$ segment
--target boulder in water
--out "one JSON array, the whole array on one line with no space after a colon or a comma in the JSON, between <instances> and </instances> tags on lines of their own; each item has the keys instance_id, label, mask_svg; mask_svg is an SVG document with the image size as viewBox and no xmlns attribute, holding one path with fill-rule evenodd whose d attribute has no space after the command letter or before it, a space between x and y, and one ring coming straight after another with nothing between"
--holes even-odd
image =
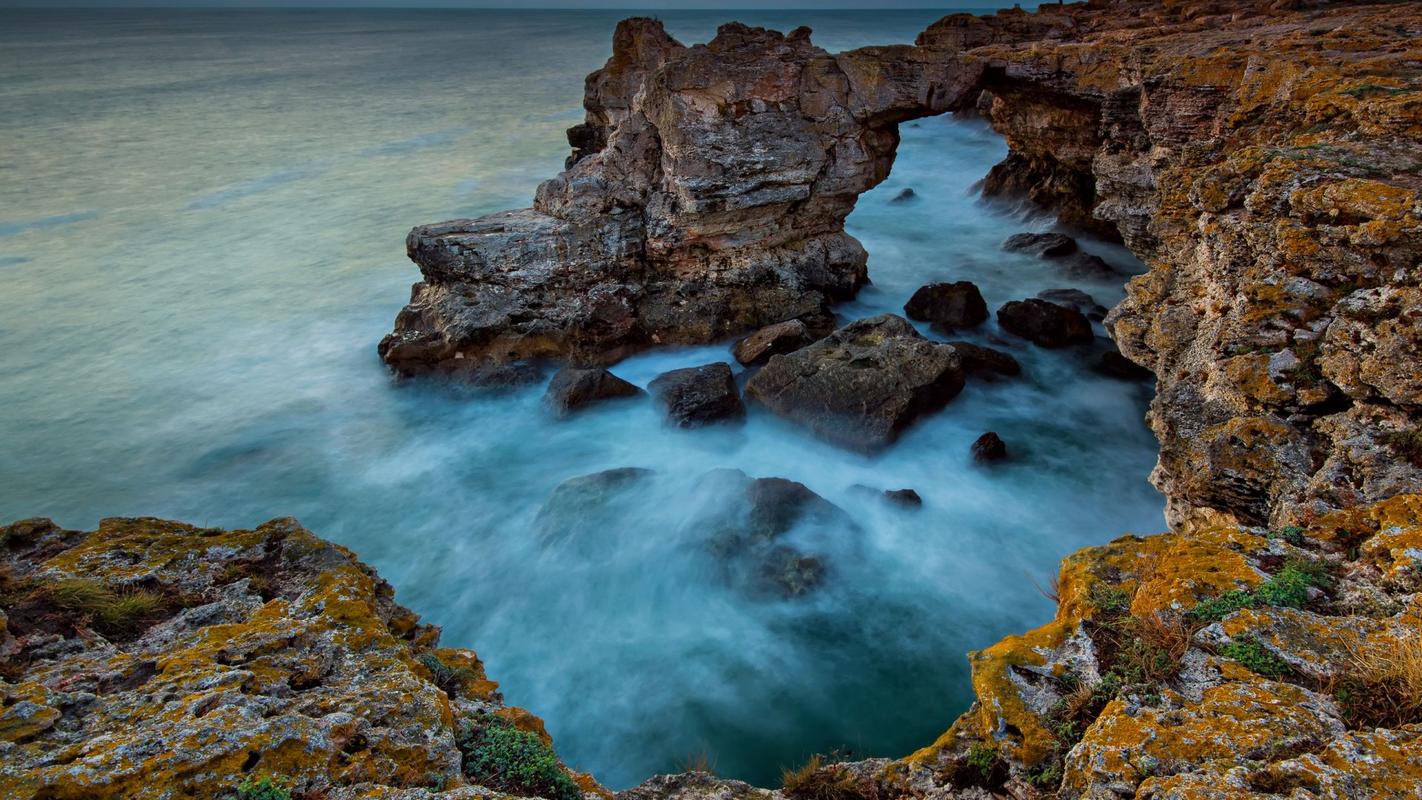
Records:
<instances>
[{"instance_id":1,"label":"boulder in water","mask_svg":"<svg viewBox=\"0 0 1422 800\"><path fill-rule=\"evenodd\" d=\"M941 408L961 391L965 375L961 359L954 347L926 340L904 318L889 314L853 322L816 343L786 355L775 356L748 382L746 394L773 412L802 425L834 444L862 451L873 451L891 444L916 418Z\"/></svg>"},{"instance_id":2,"label":"boulder in water","mask_svg":"<svg viewBox=\"0 0 1422 800\"><path fill-rule=\"evenodd\" d=\"M1098 322L1104 319L1108 312L1107 308L1095 301L1093 297L1084 291L1073 288L1047 289L1037 294L1038 298L1061 305L1075 308L1089 319Z\"/></svg>"},{"instance_id":3,"label":"boulder in water","mask_svg":"<svg viewBox=\"0 0 1422 800\"><path fill-rule=\"evenodd\" d=\"M916 192L911 188L906 187L894 196L889 203L898 204L904 204L917 198Z\"/></svg>"},{"instance_id":4,"label":"boulder in water","mask_svg":"<svg viewBox=\"0 0 1422 800\"><path fill-rule=\"evenodd\" d=\"M1095 369L1102 374L1123 380L1138 381L1147 381L1155 377L1152 371L1131 361L1114 349L1101 353Z\"/></svg>"},{"instance_id":5,"label":"boulder in water","mask_svg":"<svg viewBox=\"0 0 1422 800\"><path fill-rule=\"evenodd\" d=\"M978 288L968 280L949 283L932 283L919 288L904 306L905 314L911 319L931 322L936 330L949 331L957 328L977 326L989 317L986 304Z\"/></svg>"},{"instance_id":6,"label":"boulder in water","mask_svg":"<svg viewBox=\"0 0 1422 800\"><path fill-rule=\"evenodd\" d=\"M1089 320L1074 308L1059 305L1040 299L1033 298L1020 301L1010 301L998 310L997 314L999 323L1004 330L1027 339L1042 347L1057 348L1075 344L1088 344L1095 340Z\"/></svg>"},{"instance_id":7,"label":"boulder in water","mask_svg":"<svg viewBox=\"0 0 1422 800\"><path fill-rule=\"evenodd\" d=\"M543 543L547 545L578 539L585 531L615 527L629 513L634 513L628 501L633 498L633 490L642 485L653 475L653 471L643 468L623 467L575 477L564 481L555 488L535 518L534 527Z\"/></svg>"},{"instance_id":8,"label":"boulder in water","mask_svg":"<svg viewBox=\"0 0 1422 800\"><path fill-rule=\"evenodd\" d=\"M672 370L660 375L649 384L650 391L663 407L670 422L679 427L687 428L698 427L724 420L738 419L744 416L745 412L730 366L722 361L701 366Z\"/></svg>"},{"instance_id":9,"label":"boulder in water","mask_svg":"<svg viewBox=\"0 0 1422 800\"><path fill-rule=\"evenodd\" d=\"M994 432L985 432L971 445L971 453L974 460L979 463L986 463L1004 460L1008 457L1006 443Z\"/></svg>"},{"instance_id":10,"label":"boulder in water","mask_svg":"<svg viewBox=\"0 0 1422 800\"><path fill-rule=\"evenodd\" d=\"M963 341L952 341L947 343L958 351L964 368L967 373L977 377L993 379L999 376L1018 376L1021 372L1021 365L1014 357L1003 351Z\"/></svg>"},{"instance_id":11,"label":"boulder in water","mask_svg":"<svg viewBox=\"0 0 1422 800\"><path fill-rule=\"evenodd\" d=\"M1002 249L1006 251L1027 253L1042 258L1059 258L1078 252L1078 244L1073 238L1059 233L1020 233L1011 236L1003 242Z\"/></svg>"},{"instance_id":12,"label":"boulder in water","mask_svg":"<svg viewBox=\"0 0 1422 800\"><path fill-rule=\"evenodd\" d=\"M564 417L582 408L608 400L634 397L643 394L641 389L603 369L583 369L568 367L559 370L554 376L545 395L545 402L557 416Z\"/></svg>"}]
</instances>

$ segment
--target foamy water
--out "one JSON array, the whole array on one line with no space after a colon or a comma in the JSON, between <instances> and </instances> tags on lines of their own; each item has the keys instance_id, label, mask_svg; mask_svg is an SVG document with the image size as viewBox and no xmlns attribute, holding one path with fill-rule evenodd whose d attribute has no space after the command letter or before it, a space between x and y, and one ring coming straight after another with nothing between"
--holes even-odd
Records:
<instances>
[{"instance_id":1,"label":"foamy water","mask_svg":"<svg viewBox=\"0 0 1422 800\"><path fill-rule=\"evenodd\" d=\"M649 402L618 404L555 423L540 408L543 384L497 395L389 379L374 353L418 273L403 257L403 235L411 225L526 205L538 180L555 174L567 152L561 130L578 120L582 76L605 60L616 13L187 13L0 15L0 375L0 519L47 515L70 527L92 527L101 516L151 514L207 525L248 526L284 514L353 549L396 585L401 601L445 628L445 643L476 648L510 701L542 715L570 764L620 788L704 754L721 773L766 784L816 750L895 756L933 740L970 701L965 652L1047 620L1053 609L1033 584L1047 585L1062 554L1127 532L1161 529L1162 500L1146 482L1156 447L1142 420L1151 388L1093 374L1087 352L1043 352L986 325L962 338L1008 348L1025 366L1022 379L977 383L877 458L842 452L755 408L743 426L684 431L665 428ZM939 118L907 124L892 177L862 198L848 225L869 250L873 286L839 312L844 320L900 308L926 281L976 281L992 307L1048 289L1075 285L1109 306L1121 298L1120 284L1065 280L1044 263L998 249L1006 235L1047 225L979 201L971 187L1006 148L982 123ZM844 535L813 542L832 567L823 589L793 602L755 596L727 581L707 549L697 478L718 467L798 480L844 509L855 523ZM630 465L655 473L582 527L573 546L544 543L534 519L556 485L569 477ZM740 19L785 29L808 23L829 49L910 40L935 13L736 13ZM642 387L663 370L731 358L728 344L641 354L613 370ZM990 470L969 464L968 445L986 429L999 432L1016 458ZM681 12L661 15L682 41L705 40L723 15ZM854 484L918 490L925 507L906 511L852 490ZM1123 252L1087 242L1087 247L1130 270ZM889 203L906 186L917 201Z\"/></svg>"}]
</instances>

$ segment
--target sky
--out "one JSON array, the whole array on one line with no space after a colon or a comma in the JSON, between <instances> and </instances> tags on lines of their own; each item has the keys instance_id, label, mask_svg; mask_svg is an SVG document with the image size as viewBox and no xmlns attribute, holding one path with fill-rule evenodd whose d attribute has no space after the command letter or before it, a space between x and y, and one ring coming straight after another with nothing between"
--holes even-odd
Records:
<instances>
[{"instance_id":1,"label":"sky","mask_svg":"<svg viewBox=\"0 0 1422 800\"><path fill-rule=\"evenodd\" d=\"M941 0L773 0L769 3L750 0L532 0L390 0L0 0L0 8L12 7L41 8L71 7L108 8L137 7L391 7L412 8L593 8L616 9L777 9L781 8L854 9L863 8L886 9L938 9L1011 7L1015 2L996 0L960 0L956 2ZM1030 8L1037 4L1024 2L1022 6Z\"/></svg>"}]
</instances>

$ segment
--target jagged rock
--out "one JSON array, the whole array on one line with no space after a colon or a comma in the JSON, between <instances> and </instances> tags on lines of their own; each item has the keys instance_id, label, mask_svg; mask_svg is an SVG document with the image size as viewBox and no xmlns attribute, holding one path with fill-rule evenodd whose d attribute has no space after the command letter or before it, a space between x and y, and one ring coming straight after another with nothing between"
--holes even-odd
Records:
<instances>
[{"instance_id":1,"label":"jagged rock","mask_svg":"<svg viewBox=\"0 0 1422 800\"><path fill-rule=\"evenodd\" d=\"M887 314L854 322L816 343L787 355L773 357L747 384L747 395L781 416L805 426L826 440L853 449L871 451L888 445L919 416L938 410L962 390L964 374L961 358L951 346L926 341L904 318Z\"/></svg>"},{"instance_id":2,"label":"jagged rock","mask_svg":"<svg viewBox=\"0 0 1422 800\"><path fill-rule=\"evenodd\" d=\"M738 362L746 366L751 366L761 364L772 356L791 352L809 344L816 338L810 331L803 321L797 319L778 323L762 328L749 336L735 343L732 353Z\"/></svg>"},{"instance_id":3,"label":"jagged rock","mask_svg":"<svg viewBox=\"0 0 1422 800\"><path fill-rule=\"evenodd\" d=\"M987 306L977 286L967 280L950 283L932 283L919 288L904 306L905 314L911 319L931 322L936 330L949 331L958 328L976 326L988 318Z\"/></svg>"},{"instance_id":4,"label":"jagged rock","mask_svg":"<svg viewBox=\"0 0 1422 800\"><path fill-rule=\"evenodd\" d=\"M997 311L998 322L1004 330L1027 339L1042 347L1057 348L1075 344L1088 344L1095 340L1090 321L1076 309L1034 298L1021 301L1010 301Z\"/></svg>"},{"instance_id":5,"label":"jagged rock","mask_svg":"<svg viewBox=\"0 0 1422 800\"><path fill-rule=\"evenodd\" d=\"M1081 290L1072 288L1047 289L1038 293L1037 298L1061 305L1075 308L1092 321L1102 321L1108 312L1107 308L1099 304L1087 293Z\"/></svg>"},{"instance_id":6,"label":"jagged rock","mask_svg":"<svg viewBox=\"0 0 1422 800\"><path fill-rule=\"evenodd\" d=\"M1042 258L1060 258L1078 252L1078 243L1071 237L1057 233L1020 233L1011 236L1003 242L1002 249L1009 252L1023 252Z\"/></svg>"},{"instance_id":7,"label":"jagged rock","mask_svg":"<svg viewBox=\"0 0 1422 800\"><path fill-rule=\"evenodd\" d=\"M649 390L664 409L668 420L678 427L689 428L744 417L745 411L730 366L721 362L673 370L660 375L649 384Z\"/></svg>"},{"instance_id":8,"label":"jagged rock","mask_svg":"<svg viewBox=\"0 0 1422 800\"><path fill-rule=\"evenodd\" d=\"M902 204L916 199L917 195L913 189L906 187L894 196L889 203L898 204Z\"/></svg>"},{"instance_id":9,"label":"jagged rock","mask_svg":"<svg viewBox=\"0 0 1422 800\"><path fill-rule=\"evenodd\" d=\"M769 790L755 787L743 782L716 777L708 772L691 771L679 774L654 776L638 786L618 793L615 800L775 800L778 794Z\"/></svg>"},{"instance_id":10,"label":"jagged rock","mask_svg":"<svg viewBox=\"0 0 1422 800\"><path fill-rule=\"evenodd\" d=\"M1015 376L1021 374L1021 364L1011 355L1003 351L963 341L951 341L947 343L958 352L965 370L969 374L990 379L1000 376Z\"/></svg>"},{"instance_id":11,"label":"jagged rock","mask_svg":"<svg viewBox=\"0 0 1422 800\"><path fill-rule=\"evenodd\" d=\"M979 463L986 463L1004 460L1009 456L1005 442L994 432L986 432L973 442L971 449L971 454L974 460Z\"/></svg>"},{"instance_id":12,"label":"jagged rock","mask_svg":"<svg viewBox=\"0 0 1422 800\"><path fill-rule=\"evenodd\" d=\"M580 409L603 401L640 396L643 390L603 369L582 369L566 367L556 372L545 394L545 402L560 418Z\"/></svg>"}]
</instances>

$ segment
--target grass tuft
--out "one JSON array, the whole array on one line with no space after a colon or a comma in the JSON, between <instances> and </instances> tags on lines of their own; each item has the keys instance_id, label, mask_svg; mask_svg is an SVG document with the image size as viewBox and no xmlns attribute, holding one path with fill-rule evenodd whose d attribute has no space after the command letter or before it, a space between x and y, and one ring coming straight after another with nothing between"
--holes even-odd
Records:
<instances>
[{"instance_id":1,"label":"grass tuft","mask_svg":"<svg viewBox=\"0 0 1422 800\"><path fill-rule=\"evenodd\" d=\"M792 770L788 769L782 770L782 791L786 796L800 800L857 800L862 797L853 775L841 765L827 764L821 755L815 754L799 769Z\"/></svg>"}]
</instances>

